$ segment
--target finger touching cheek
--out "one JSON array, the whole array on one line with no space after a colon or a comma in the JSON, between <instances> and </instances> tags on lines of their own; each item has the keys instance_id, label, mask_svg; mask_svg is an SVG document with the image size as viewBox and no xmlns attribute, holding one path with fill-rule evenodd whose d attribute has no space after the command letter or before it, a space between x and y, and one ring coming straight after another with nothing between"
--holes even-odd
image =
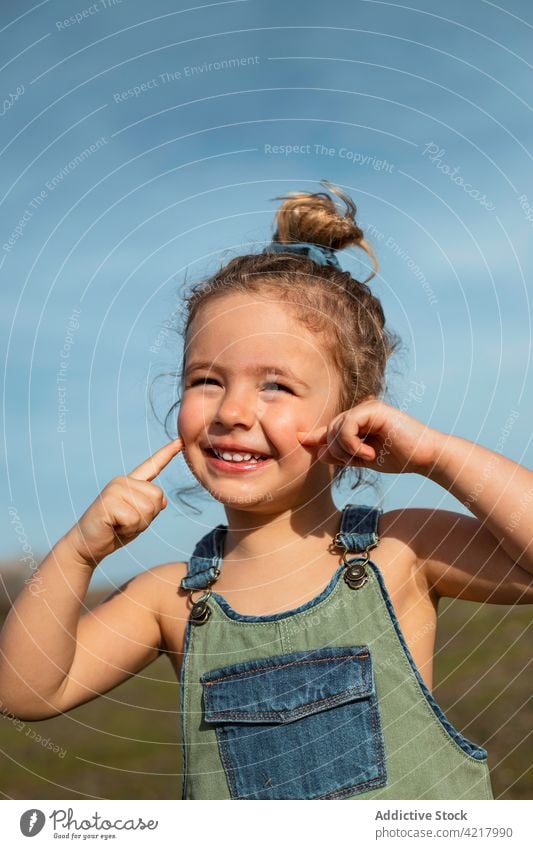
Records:
<instances>
[{"instance_id":1,"label":"finger touching cheek","mask_svg":"<svg viewBox=\"0 0 533 849\"><path fill-rule=\"evenodd\" d=\"M334 465L342 465L341 461L333 455L327 445L323 445L318 448L316 457L317 461L319 461L325 464Z\"/></svg>"}]
</instances>

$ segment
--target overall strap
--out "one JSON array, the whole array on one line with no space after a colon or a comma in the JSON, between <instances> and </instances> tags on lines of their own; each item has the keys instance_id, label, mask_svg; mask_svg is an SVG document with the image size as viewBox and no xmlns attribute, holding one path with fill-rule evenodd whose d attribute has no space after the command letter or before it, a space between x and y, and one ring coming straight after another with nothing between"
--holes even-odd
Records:
<instances>
[{"instance_id":1,"label":"overall strap","mask_svg":"<svg viewBox=\"0 0 533 849\"><path fill-rule=\"evenodd\" d=\"M383 508L377 508L366 505L357 505L347 504L343 511L340 530L335 539L336 543L344 547L351 552L360 552L377 545L379 541L378 530L378 521L383 512Z\"/></svg>"},{"instance_id":2,"label":"overall strap","mask_svg":"<svg viewBox=\"0 0 533 849\"><path fill-rule=\"evenodd\" d=\"M222 560L224 538L228 527L222 524L217 526L202 537L195 547L192 555L189 560L187 574L181 581L181 587L186 590L197 589L204 589L217 578L220 571Z\"/></svg>"}]
</instances>

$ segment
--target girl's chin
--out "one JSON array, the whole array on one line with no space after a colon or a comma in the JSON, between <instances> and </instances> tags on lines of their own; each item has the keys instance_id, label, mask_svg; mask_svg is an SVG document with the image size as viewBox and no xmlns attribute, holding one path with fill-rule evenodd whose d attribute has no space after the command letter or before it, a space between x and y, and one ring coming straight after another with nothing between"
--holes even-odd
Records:
<instances>
[{"instance_id":1,"label":"girl's chin","mask_svg":"<svg viewBox=\"0 0 533 849\"><path fill-rule=\"evenodd\" d=\"M273 503L272 495L269 493L262 496L254 496L230 496L224 497L219 495L217 499L225 507L237 510L258 510L259 507L264 507Z\"/></svg>"},{"instance_id":2,"label":"girl's chin","mask_svg":"<svg viewBox=\"0 0 533 849\"><path fill-rule=\"evenodd\" d=\"M231 505L260 503L266 501L272 501L272 495L271 490L267 490L257 481L256 485L252 487L251 478L245 475L222 475L210 474L205 468L198 470L189 465L191 472L200 486L221 503ZM244 485L246 479L246 487Z\"/></svg>"},{"instance_id":3,"label":"girl's chin","mask_svg":"<svg viewBox=\"0 0 533 849\"><path fill-rule=\"evenodd\" d=\"M256 503L264 501L272 501L272 494L271 490L259 485L253 486L247 480L247 484L244 488L242 479L234 480L220 477L218 478L204 475L198 478L199 483L214 497L222 503L233 504L241 503L246 504Z\"/></svg>"}]
</instances>

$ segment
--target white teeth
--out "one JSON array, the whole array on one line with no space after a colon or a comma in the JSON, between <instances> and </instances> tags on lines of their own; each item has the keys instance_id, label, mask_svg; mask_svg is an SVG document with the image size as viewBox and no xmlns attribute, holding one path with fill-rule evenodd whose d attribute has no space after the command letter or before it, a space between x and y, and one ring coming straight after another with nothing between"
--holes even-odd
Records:
<instances>
[{"instance_id":1,"label":"white teeth","mask_svg":"<svg viewBox=\"0 0 533 849\"><path fill-rule=\"evenodd\" d=\"M216 449L213 449L215 455L227 461L234 462L240 462L244 461L247 462L252 459L257 460L265 459L264 455L247 453L240 453L236 452L234 453L226 451L220 451Z\"/></svg>"}]
</instances>

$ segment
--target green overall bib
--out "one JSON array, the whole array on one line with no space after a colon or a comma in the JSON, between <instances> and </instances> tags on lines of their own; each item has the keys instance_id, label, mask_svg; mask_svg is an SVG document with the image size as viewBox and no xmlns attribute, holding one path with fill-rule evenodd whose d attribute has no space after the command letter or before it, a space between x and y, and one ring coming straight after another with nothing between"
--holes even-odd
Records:
<instances>
[{"instance_id":1,"label":"green overall bib","mask_svg":"<svg viewBox=\"0 0 533 849\"><path fill-rule=\"evenodd\" d=\"M264 617L237 613L222 596L208 589L221 572L226 526L219 525L198 541L181 587L189 591L206 590L194 599L187 627L181 679L180 710L183 756L182 799L493 799L486 750L467 739L453 727L422 680L402 633L381 573L368 552L378 544L377 526L382 509L361 505L346 505L335 542L345 549L345 557L325 589L316 597L296 609Z\"/></svg>"}]
</instances>

